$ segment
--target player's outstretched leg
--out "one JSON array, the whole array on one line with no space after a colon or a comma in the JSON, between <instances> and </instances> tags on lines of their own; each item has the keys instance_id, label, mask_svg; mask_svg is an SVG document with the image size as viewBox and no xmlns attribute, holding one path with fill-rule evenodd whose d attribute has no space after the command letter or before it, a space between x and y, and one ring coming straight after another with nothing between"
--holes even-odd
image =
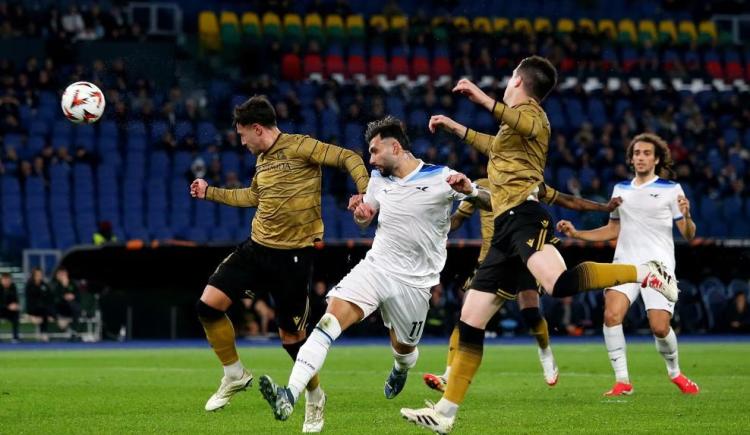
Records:
<instances>
[{"instance_id":1,"label":"player's outstretched leg","mask_svg":"<svg viewBox=\"0 0 750 435\"><path fill-rule=\"evenodd\" d=\"M384 385L384 394L387 399L394 399L403 389L407 379L408 371L417 363L419 352L415 346L412 351L407 353L399 353L397 349L392 348L394 359L394 365Z\"/></svg>"},{"instance_id":2,"label":"player's outstretched leg","mask_svg":"<svg viewBox=\"0 0 750 435\"><path fill-rule=\"evenodd\" d=\"M224 312L216 309L199 299L196 307L199 319L203 327L209 342L224 368L224 375L218 389L205 404L205 411L214 411L222 408L228 404L233 395L248 388L252 384L253 376L242 364L236 351L234 330L231 322Z\"/></svg>"},{"instance_id":3,"label":"player's outstretched leg","mask_svg":"<svg viewBox=\"0 0 750 435\"><path fill-rule=\"evenodd\" d=\"M259 378L259 387L262 395L272 408L275 418L282 421L287 420L293 411L295 400L289 388L277 385L268 375L264 375Z\"/></svg>"},{"instance_id":4,"label":"player's outstretched leg","mask_svg":"<svg viewBox=\"0 0 750 435\"><path fill-rule=\"evenodd\" d=\"M305 392L305 416L302 433L316 433L321 432L324 425L324 417L325 405L327 398L324 391L320 386L319 376L316 374L311 378L306 387ZM297 341L281 344L295 363L300 349L306 343L306 338L302 338ZM300 333L290 333L280 329L280 334L285 337L290 341L299 338Z\"/></svg>"}]
</instances>

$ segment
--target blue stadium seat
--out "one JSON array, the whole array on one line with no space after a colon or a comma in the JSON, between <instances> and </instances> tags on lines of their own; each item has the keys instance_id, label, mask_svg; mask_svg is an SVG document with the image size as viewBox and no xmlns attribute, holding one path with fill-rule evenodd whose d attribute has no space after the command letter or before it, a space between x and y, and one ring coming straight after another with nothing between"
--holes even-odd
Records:
<instances>
[{"instance_id":1,"label":"blue stadium seat","mask_svg":"<svg viewBox=\"0 0 750 435\"><path fill-rule=\"evenodd\" d=\"M164 121L155 121L151 126L151 131L150 138L152 143L155 143L161 140L162 136L169 130L168 124Z\"/></svg>"},{"instance_id":2,"label":"blue stadium seat","mask_svg":"<svg viewBox=\"0 0 750 435\"><path fill-rule=\"evenodd\" d=\"M237 152L233 150L229 150L227 151L222 151L220 156L222 168L223 168L224 174L228 174L229 172L233 172L238 175L240 175L240 160L239 156Z\"/></svg>"},{"instance_id":3,"label":"blue stadium seat","mask_svg":"<svg viewBox=\"0 0 750 435\"><path fill-rule=\"evenodd\" d=\"M4 137L4 142L5 150L12 148L17 151L21 150L22 144L22 134L8 133Z\"/></svg>"},{"instance_id":4,"label":"blue stadium seat","mask_svg":"<svg viewBox=\"0 0 750 435\"><path fill-rule=\"evenodd\" d=\"M224 227L235 228L241 226L246 226L250 223L241 222L239 213L238 208L219 204L218 207L219 217L218 224Z\"/></svg>"},{"instance_id":5,"label":"blue stadium seat","mask_svg":"<svg viewBox=\"0 0 750 435\"><path fill-rule=\"evenodd\" d=\"M179 121L175 127L175 139L179 142L183 140L186 136L190 135L194 135L194 131L193 126L190 122L186 121Z\"/></svg>"},{"instance_id":6,"label":"blue stadium seat","mask_svg":"<svg viewBox=\"0 0 750 435\"><path fill-rule=\"evenodd\" d=\"M173 178L182 177L188 172L192 163L193 159L189 152L184 151L180 151L175 153L173 157L171 175Z\"/></svg>"},{"instance_id":7,"label":"blue stadium seat","mask_svg":"<svg viewBox=\"0 0 750 435\"><path fill-rule=\"evenodd\" d=\"M200 122L197 127L197 138L198 144L203 145L207 145L216 143L217 139L218 133L213 123L209 122ZM292 132L295 129L291 129L286 131Z\"/></svg>"},{"instance_id":8,"label":"blue stadium seat","mask_svg":"<svg viewBox=\"0 0 750 435\"><path fill-rule=\"evenodd\" d=\"M197 201L195 205L195 216L193 221L196 226L203 226L207 228L215 227L217 223L216 220L216 203L211 201Z\"/></svg>"},{"instance_id":9,"label":"blue stadium seat","mask_svg":"<svg viewBox=\"0 0 750 435\"><path fill-rule=\"evenodd\" d=\"M325 141L330 141L332 137L340 138L341 136L339 116L332 108L327 108L322 111L320 118L320 126L321 124L320 132L322 136L321 139Z\"/></svg>"},{"instance_id":10,"label":"blue stadium seat","mask_svg":"<svg viewBox=\"0 0 750 435\"><path fill-rule=\"evenodd\" d=\"M708 321L709 329L713 329L719 326L722 317L724 313L727 301L726 293L726 289L723 283L716 277L710 277L703 281L699 287L703 300L708 310Z\"/></svg>"},{"instance_id":11,"label":"blue stadium seat","mask_svg":"<svg viewBox=\"0 0 750 435\"><path fill-rule=\"evenodd\" d=\"M211 233L209 238L211 242L235 242L235 237L231 228L221 226L219 227L215 227L211 229Z\"/></svg>"},{"instance_id":12,"label":"blue stadium seat","mask_svg":"<svg viewBox=\"0 0 750 435\"><path fill-rule=\"evenodd\" d=\"M186 235L188 240L191 240L197 243L206 243L208 240L208 235L206 229L203 227L197 226L199 227L193 227L188 230Z\"/></svg>"},{"instance_id":13,"label":"blue stadium seat","mask_svg":"<svg viewBox=\"0 0 750 435\"><path fill-rule=\"evenodd\" d=\"M78 210L75 216L75 226L78 237L78 243L85 244L89 244L93 243L92 238L97 229L96 217L92 209L91 213L87 211L86 212Z\"/></svg>"}]
</instances>

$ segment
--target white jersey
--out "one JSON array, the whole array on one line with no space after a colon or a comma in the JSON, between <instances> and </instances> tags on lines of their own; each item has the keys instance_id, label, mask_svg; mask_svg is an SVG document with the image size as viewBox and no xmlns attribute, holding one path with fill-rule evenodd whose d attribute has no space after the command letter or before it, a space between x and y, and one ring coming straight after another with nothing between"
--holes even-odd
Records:
<instances>
[{"instance_id":1,"label":"white jersey","mask_svg":"<svg viewBox=\"0 0 750 435\"><path fill-rule=\"evenodd\" d=\"M411 173L403 178L391 176L385 177L377 170L372 171L364 201L378 211L378 223L373 243L364 260L382 272L391 274L397 280L414 287L424 288L433 286L439 283L439 275L445 264L447 253L446 245L453 202L465 199L467 195L454 191L446 181L447 176L457 173L444 166L431 165L420 162L419 166Z\"/></svg>"},{"instance_id":2,"label":"white jersey","mask_svg":"<svg viewBox=\"0 0 750 435\"><path fill-rule=\"evenodd\" d=\"M616 184L611 197L622 197L623 203L609 215L611 219L620 221L620 230L613 261L615 263L625 263L640 264L650 260L661 260L672 273L675 269L673 222L683 218L678 206L678 196L685 194L678 183L656 177L652 180L637 187L633 181L624 181Z\"/></svg>"}]
</instances>

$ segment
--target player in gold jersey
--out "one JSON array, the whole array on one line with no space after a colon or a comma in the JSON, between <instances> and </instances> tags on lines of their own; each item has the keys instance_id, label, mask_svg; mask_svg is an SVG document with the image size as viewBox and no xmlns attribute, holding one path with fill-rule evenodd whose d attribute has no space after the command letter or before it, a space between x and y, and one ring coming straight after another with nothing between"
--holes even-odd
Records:
<instances>
[{"instance_id":1,"label":"player in gold jersey","mask_svg":"<svg viewBox=\"0 0 750 435\"><path fill-rule=\"evenodd\" d=\"M535 279L548 294L557 297L565 297L581 292L624 283L648 284L674 302L677 298L676 280L660 262L652 261L642 265L584 262L569 270L555 246L554 225L549 214L539 203L539 187L543 182L543 172L546 164L551 128L541 103L557 83L557 71L548 60L537 55L521 60L509 81L501 101L495 101L469 80L461 79L453 89L492 113L500 128L495 136L477 132L440 115L431 118L427 127L434 132L437 128L445 129L461 137L470 145L489 156L488 170L495 229L491 247L486 259L479 267L464 301L459 324L459 341L445 393L437 404L426 408L401 410L402 416L412 422L440 433L450 432L459 406L463 401L470 383L482 361L485 325L499 308L503 299L496 294L497 288L523 290L524 281Z\"/></svg>"},{"instance_id":2,"label":"player in gold jersey","mask_svg":"<svg viewBox=\"0 0 750 435\"><path fill-rule=\"evenodd\" d=\"M307 136L281 132L277 127L275 110L266 97L256 95L234 109L234 123L243 145L257 157L256 172L249 188L225 189L209 186L203 179L196 179L189 188L193 197L238 207L257 207L249 238L224 259L210 278L197 305L198 315L210 344L224 367L224 373L219 389L206 403L205 410L211 411L224 407L236 392L243 390L251 384L253 376L240 362L235 345L235 336L232 324L225 312L235 300L252 296L254 292L267 292L273 296L282 345L294 361L306 338L309 310L308 296L312 277L312 245L323 238L323 223L321 219L321 165L347 170L360 193L364 193L370 179L361 157L352 151L318 141ZM313 377L307 386L306 397L307 402L303 432L320 432L323 425L323 413L326 397L319 385L318 377Z\"/></svg>"},{"instance_id":3,"label":"player in gold jersey","mask_svg":"<svg viewBox=\"0 0 750 435\"><path fill-rule=\"evenodd\" d=\"M538 346L538 354L543 370L545 381L550 387L556 385L559 373L549 342L549 335L548 326L539 308L540 304L538 285L534 280L525 283L525 289L518 290L517 294L512 293L517 289L498 289L497 293L504 301L517 299L522 317L532 336L536 339ZM588 211L611 212L617 208L623 200L618 197L614 197L606 204L588 200L560 192L543 183L539 191L539 201L548 204L552 204L578 211ZM437 375L430 373L424 375L423 380L428 387L439 391L444 392L458 345L459 330L456 324L450 337L446 368L442 375ZM490 249L494 231L494 221L492 211L479 209L482 241L477 265L482 263ZM470 218L476 210L476 206L472 202L462 201L451 217L451 231L458 229L466 219ZM489 181L486 177L475 181L478 186L489 189ZM477 268L473 272L464 285L462 291L468 291Z\"/></svg>"}]
</instances>

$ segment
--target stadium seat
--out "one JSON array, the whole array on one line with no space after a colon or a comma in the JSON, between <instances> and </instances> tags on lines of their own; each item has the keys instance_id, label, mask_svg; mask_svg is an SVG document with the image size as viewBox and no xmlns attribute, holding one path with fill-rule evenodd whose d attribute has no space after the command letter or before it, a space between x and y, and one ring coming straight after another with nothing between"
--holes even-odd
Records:
<instances>
[{"instance_id":1,"label":"stadium seat","mask_svg":"<svg viewBox=\"0 0 750 435\"><path fill-rule=\"evenodd\" d=\"M199 39L201 47L204 50L215 52L221 50L220 30L218 18L213 11L203 11L199 13L198 26Z\"/></svg>"},{"instance_id":2,"label":"stadium seat","mask_svg":"<svg viewBox=\"0 0 750 435\"><path fill-rule=\"evenodd\" d=\"M513 22L513 30L517 32L528 34L533 33L533 28L532 24L530 20L526 18L516 18Z\"/></svg>"},{"instance_id":3,"label":"stadium seat","mask_svg":"<svg viewBox=\"0 0 750 435\"><path fill-rule=\"evenodd\" d=\"M704 302L708 310L708 323L709 329L713 329L719 326L727 304L726 290L724 285L717 277L709 277L700 284L699 289Z\"/></svg>"},{"instance_id":4,"label":"stadium seat","mask_svg":"<svg viewBox=\"0 0 750 435\"><path fill-rule=\"evenodd\" d=\"M300 42L304 40L304 36L302 19L298 14L292 13L288 13L283 16L284 39L289 42Z\"/></svg>"},{"instance_id":5,"label":"stadium seat","mask_svg":"<svg viewBox=\"0 0 750 435\"><path fill-rule=\"evenodd\" d=\"M552 33L552 26L551 22L548 18L542 17L538 17L534 19L534 23L533 28L536 33Z\"/></svg>"},{"instance_id":6,"label":"stadium seat","mask_svg":"<svg viewBox=\"0 0 750 435\"><path fill-rule=\"evenodd\" d=\"M504 17L495 17L492 22L493 26L493 33L501 33L505 32L510 29L511 24L509 19Z\"/></svg>"},{"instance_id":7,"label":"stadium seat","mask_svg":"<svg viewBox=\"0 0 750 435\"><path fill-rule=\"evenodd\" d=\"M304 66L304 76L308 77L313 74L323 74L325 70L323 60L320 54L316 53L309 53L304 56L303 64Z\"/></svg>"},{"instance_id":8,"label":"stadium seat","mask_svg":"<svg viewBox=\"0 0 750 435\"><path fill-rule=\"evenodd\" d=\"M493 31L492 24L489 18L484 16L479 16L474 18L472 25L472 29L476 32L484 33L487 34L491 34Z\"/></svg>"},{"instance_id":9,"label":"stadium seat","mask_svg":"<svg viewBox=\"0 0 750 435\"><path fill-rule=\"evenodd\" d=\"M306 39L316 41L319 43L323 43L325 40L325 36L323 30L323 21L320 15L316 13L308 13L304 18L304 26Z\"/></svg>"},{"instance_id":10,"label":"stadium seat","mask_svg":"<svg viewBox=\"0 0 750 435\"><path fill-rule=\"evenodd\" d=\"M698 26L698 40L699 44L706 45L715 45L718 41L718 36L716 27L713 21L708 20L706 21L701 21Z\"/></svg>"},{"instance_id":11,"label":"stadium seat","mask_svg":"<svg viewBox=\"0 0 750 435\"><path fill-rule=\"evenodd\" d=\"M638 41L638 33L636 30L635 23L630 19L621 19L618 24L618 39L619 43L634 44Z\"/></svg>"},{"instance_id":12,"label":"stadium seat","mask_svg":"<svg viewBox=\"0 0 750 435\"><path fill-rule=\"evenodd\" d=\"M558 34L569 34L575 31L575 23L572 19L568 18L560 18L557 22L557 26L556 30Z\"/></svg>"},{"instance_id":13,"label":"stadium seat","mask_svg":"<svg viewBox=\"0 0 750 435\"><path fill-rule=\"evenodd\" d=\"M654 42L658 42L658 38L656 26L655 22L649 19L645 19L638 22L638 39L641 44L647 41Z\"/></svg>"},{"instance_id":14,"label":"stadium seat","mask_svg":"<svg viewBox=\"0 0 750 435\"><path fill-rule=\"evenodd\" d=\"M599 20L597 29L598 33L611 40L616 40L617 38L618 32L614 21L610 19L603 19Z\"/></svg>"},{"instance_id":15,"label":"stadium seat","mask_svg":"<svg viewBox=\"0 0 750 435\"><path fill-rule=\"evenodd\" d=\"M369 27L373 29L377 32L384 32L389 30L389 25L388 20L384 15L375 14L370 17L369 22Z\"/></svg>"},{"instance_id":16,"label":"stadium seat","mask_svg":"<svg viewBox=\"0 0 750 435\"><path fill-rule=\"evenodd\" d=\"M586 31L592 34L596 34L600 32L599 28L597 26L593 20L589 18L580 18L578 21L578 26L581 30ZM612 21L612 27L614 24Z\"/></svg>"},{"instance_id":17,"label":"stadium seat","mask_svg":"<svg viewBox=\"0 0 750 435\"><path fill-rule=\"evenodd\" d=\"M281 74L283 79L293 81L297 81L302 80L304 77L301 58L296 53L287 53L282 56L281 63Z\"/></svg>"},{"instance_id":18,"label":"stadium seat","mask_svg":"<svg viewBox=\"0 0 750 435\"><path fill-rule=\"evenodd\" d=\"M694 22L689 20L684 20L679 22L678 27L678 42L682 44L689 44L697 41L697 34Z\"/></svg>"},{"instance_id":19,"label":"stadium seat","mask_svg":"<svg viewBox=\"0 0 750 435\"><path fill-rule=\"evenodd\" d=\"M243 41L251 43L256 43L260 41L262 36L260 20L255 12L248 11L243 13L241 17L242 33Z\"/></svg>"},{"instance_id":20,"label":"stadium seat","mask_svg":"<svg viewBox=\"0 0 750 435\"><path fill-rule=\"evenodd\" d=\"M266 40L279 40L281 37L281 21L279 16L275 13L271 11L268 11L262 15L261 21L263 29L263 38Z\"/></svg>"},{"instance_id":21,"label":"stadium seat","mask_svg":"<svg viewBox=\"0 0 750 435\"><path fill-rule=\"evenodd\" d=\"M326 35L329 40L335 42L342 42L346 40L347 35L344 29L344 23L343 18L339 15L334 14L326 16L325 21L325 25Z\"/></svg>"},{"instance_id":22,"label":"stadium seat","mask_svg":"<svg viewBox=\"0 0 750 435\"><path fill-rule=\"evenodd\" d=\"M232 11L222 11L220 14L220 32L222 43L222 49L225 54L229 52L238 49L240 46L241 40L239 20L236 13Z\"/></svg>"},{"instance_id":23,"label":"stadium seat","mask_svg":"<svg viewBox=\"0 0 750 435\"><path fill-rule=\"evenodd\" d=\"M346 27L348 35L350 40L360 41L364 40L365 36L365 30L364 19L362 15L349 15L346 19Z\"/></svg>"},{"instance_id":24,"label":"stadium seat","mask_svg":"<svg viewBox=\"0 0 750 435\"><path fill-rule=\"evenodd\" d=\"M457 16L453 18L452 24L455 30L459 32L466 33L471 31L472 29L471 21L465 16Z\"/></svg>"},{"instance_id":25,"label":"stadium seat","mask_svg":"<svg viewBox=\"0 0 750 435\"><path fill-rule=\"evenodd\" d=\"M408 28L408 17L401 15L395 15L391 17L389 29L394 32L399 32L404 30Z\"/></svg>"},{"instance_id":26,"label":"stadium seat","mask_svg":"<svg viewBox=\"0 0 750 435\"><path fill-rule=\"evenodd\" d=\"M673 43L677 41L677 30L673 21L671 20L660 20L658 27L658 41L663 44L669 44Z\"/></svg>"}]
</instances>

